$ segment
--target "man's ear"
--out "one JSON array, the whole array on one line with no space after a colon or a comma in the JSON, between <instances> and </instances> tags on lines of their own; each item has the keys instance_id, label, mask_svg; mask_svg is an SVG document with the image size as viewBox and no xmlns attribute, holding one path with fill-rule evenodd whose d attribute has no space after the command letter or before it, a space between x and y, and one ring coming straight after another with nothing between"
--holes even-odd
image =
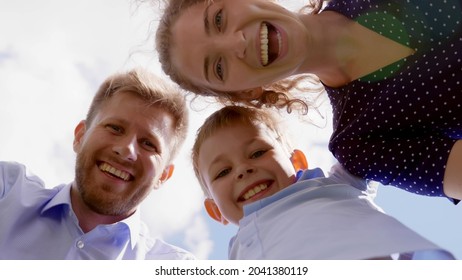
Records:
<instances>
[{"instance_id":1,"label":"man's ear","mask_svg":"<svg viewBox=\"0 0 462 280\"><path fill-rule=\"evenodd\" d=\"M171 164L164 169L162 174L158 181L154 184L154 189L159 189L163 183L165 183L172 175L174 170L174 166L175 165Z\"/></svg>"},{"instance_id":2,"label":"man's ear","mask_svg":"<svg viewBox=\"0 0 462 280\"><path fill-rule=\"evenodd\" d=\"M167 166L164 170L162 174L160 179L162 183L166 181L172 176L174 170L174 166L175 165L171 164Z\"/></svg>"},{"instance_id":3,"label":"man's ear","mask_svg":"<svg viewBox=\"0 0 462 280\"><path fill-rule=\"evenodd\" d=\"M295 170L295 171L304 170L308 168L308 163L306 159L305 154L300 150L295 149L292 154L290 159Z\"/></svg>"},{"instance_id":4,"label":"man's ear","mask_svg":"<svg viewBox=\"0 0 462 280\"><path fill-rule=\"evenodd\" d=\"M204 205L209 216L213 219L224 225L227 225L229 222L222 216L221 212L216 204L213 199L207 198L206 198L204 202Z\"/></svg>"},{"instance_id":5,"label":"man's ear","mask_svg":"<svg viewBox=\"0 0 462 280\"><path fill-rule=\"evenodd\" d=\"M84 120L81 120L78 125L75 127L74 132L73 150L77 153L80 149L81 143L86 130L86 125Z\"/></svg>"}]
</instances>

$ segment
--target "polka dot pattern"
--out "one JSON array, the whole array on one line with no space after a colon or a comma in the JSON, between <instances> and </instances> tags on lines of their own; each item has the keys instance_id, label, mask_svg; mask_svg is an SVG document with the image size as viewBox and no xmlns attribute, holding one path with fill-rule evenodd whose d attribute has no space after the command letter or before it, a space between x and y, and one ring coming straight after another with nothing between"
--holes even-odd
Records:
<instances>
[{"instance_id":1,"label":"polka dot pattern","mask_svg":"<svg viewBox=\"0 0 462 280\"><path fill-rule=\"evenodd\" d=\"M385 185L392 185L413 193L431 196L444 196L442 187L445 167L451 148L458 139L462 139L462 15L462 0L403 0L395 1L333 0L325 9L339 12L382 35L415 49L415 54L339 88L326 87L333 109L333 121L334 131L329 144L329 148L336 158L353 174L380 182Z\"/></svg>"}]
</instances>

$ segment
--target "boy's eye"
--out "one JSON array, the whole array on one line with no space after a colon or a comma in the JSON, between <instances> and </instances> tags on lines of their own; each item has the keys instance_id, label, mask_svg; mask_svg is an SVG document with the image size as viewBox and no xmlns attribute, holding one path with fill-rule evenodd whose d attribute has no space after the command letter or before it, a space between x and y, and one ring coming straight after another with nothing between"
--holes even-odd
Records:
<instances>
[{"instance_id":1,"label":"boy's eye","mask_svg":"<svg viewBox=\"0 0 462 280\"><path fill-rule=\"evenodd\" d=\"M214 19L214 23L218 31L221 31L222 27L222 11L221 9L215 14Z\"/></svg>"},{"instance_id":2,"label":"boy's eye","mask_svg":"<svg viewBox=\"0 0 462 280\"><path fill-rule=\"evenodd\" d=\"M220 58L216 64L215 69L216 74L219 80L222 81L223 81L223 72L222 59Z\"/></svg>"},{"instance_id":3,"label":"boy's eye","mask_svg":"<svg viewBox=\"0 0 462 280\"><path fill-rule=\"evenodd\" d=\"M261 150L257 151L251 154L250 158L255 159L253 158L258 158L265 154L266 152L266 150Z\"/></svg>"},{"instance_id":4,"label":"boy's eye","mask_svg":"<svg viewBox=\"0 0 462 280\"><path fill-rule=\"evenodd\" d=\"M216 179L223 177L230 173L230 169L228 168L229 169L225 169L219 172L215 178Z\"/></svg>"}]
</instances>

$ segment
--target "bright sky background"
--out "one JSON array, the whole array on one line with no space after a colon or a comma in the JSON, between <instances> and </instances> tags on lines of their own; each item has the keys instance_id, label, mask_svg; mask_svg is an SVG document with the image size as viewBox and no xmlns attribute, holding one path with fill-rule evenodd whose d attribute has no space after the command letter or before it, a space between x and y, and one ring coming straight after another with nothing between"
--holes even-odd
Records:
<instances>
[{"instance_id":1,"label":"bright sky background","mask_svg":"<svg viewBox=\"0 0 462 280\"><path fill-rule=\"evenodd\" d=\"M13 160L25 164L51 188L61 183L72 182L74 174L73 131L75 126L85 115L92 96L103 79L117 71L123 71L137 65L146 67L162 76L154 50L153 36L156 25L156 12L147 5L136 6L131 0L85 0L73 1L51 0L22 0L18 1L0 0L0 132L0 160ZM142 207L142 213L153 234L192 252L200 259L227 259L228 240L236 230L235 226L221 226L206 215L202 205L203 197L190 166L189 153L195 132L205 117L213 111L213 106L197 103L195 107L203 110L191 112L191 132L186 144L177 160L174 176L159 191L154 191ZM452 205L446 198L429 198L410 194L392 187L381 187L376 201L385 211L432 241L454 253L457 258L462 258L462 222L462 207ZM334 161L327 149L327 143L331 130L331 118L327 101L320 111L325 117L324 121L315 114L311 116L320 127L304 124L295 118L287 118L292 135L297 134L295 145L306 153L311 167L320 167L327 172Z\"/></svg>"}]
</instances>

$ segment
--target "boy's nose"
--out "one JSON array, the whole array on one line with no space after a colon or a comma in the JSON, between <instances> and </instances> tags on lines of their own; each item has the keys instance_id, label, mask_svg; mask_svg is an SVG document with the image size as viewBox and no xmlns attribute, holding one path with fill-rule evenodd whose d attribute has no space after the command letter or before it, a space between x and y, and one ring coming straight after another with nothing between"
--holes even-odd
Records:
<instances>
[{"instance_id":1,"label":"boy's nose","mask_svg":"<svg viewBox=\"0 0 462 280\"><path fill-rule=\"evenodd\" d=\"M238 173L238 178L241 179L248 174L250 174L254 172L254 169L252 168L247 168Z\"/></svg>"}]
</instances>

